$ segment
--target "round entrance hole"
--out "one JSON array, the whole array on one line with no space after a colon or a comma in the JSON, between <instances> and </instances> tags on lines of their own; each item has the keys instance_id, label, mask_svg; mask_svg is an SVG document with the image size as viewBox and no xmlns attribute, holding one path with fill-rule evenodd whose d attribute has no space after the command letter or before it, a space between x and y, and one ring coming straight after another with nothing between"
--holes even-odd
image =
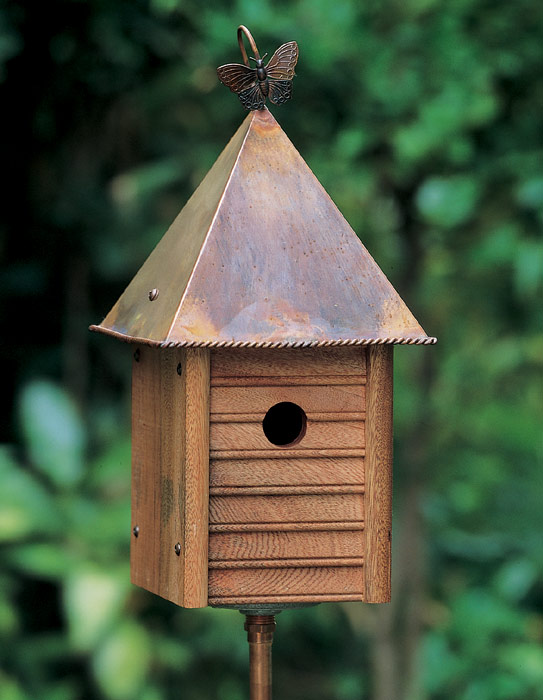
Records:
<instances>
[{"instance_id":1,"label":"round entrance hole","mask_svg":"<svg viewBox=\"0 0 543 700\"><path fill-rule=\"evenodd\" d=\"M306 431L307 418L305 413L301 407L294 403L290 402L281 402L271 407L266 414L262 424L264 433L269 441L274 445L286 447L294 445L300 442L304 436Z\"/></svg>"}]
</instances>

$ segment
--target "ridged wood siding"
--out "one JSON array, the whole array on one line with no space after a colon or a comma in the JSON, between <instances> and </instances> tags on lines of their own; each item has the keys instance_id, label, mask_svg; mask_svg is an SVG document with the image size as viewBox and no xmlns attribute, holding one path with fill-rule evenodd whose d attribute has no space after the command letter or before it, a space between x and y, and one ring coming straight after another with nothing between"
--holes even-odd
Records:
<instances>
[{"instance_id":1,"label":"ridged wood siding","mask_svg":"<svg viewBox=\"0 0 543 700\"><path fill-rule=\"evenodd\" d=\"M209 600L210 604L305 602L331 600L364 600L365 490L366 349L357 347L304 350L215 350L211 356L210 429L209 569ZM298 404L307 414L307 430L302 440L291 447L279 447L268 441L261 425L268 408L283 401Z\"/></svg>"}]
</instances>

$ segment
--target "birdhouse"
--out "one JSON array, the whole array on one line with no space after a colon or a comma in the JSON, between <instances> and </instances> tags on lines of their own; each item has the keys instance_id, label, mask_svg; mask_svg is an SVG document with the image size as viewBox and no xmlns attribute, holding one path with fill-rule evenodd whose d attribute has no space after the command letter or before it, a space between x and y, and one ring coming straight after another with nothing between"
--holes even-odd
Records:
<instances>
[{"instance_id":1,"label":"birdhouse","mask_svg":"<svg viewBox=\"0 0 543 700\"><path fill-rule=\"evenodd\" d=\"M134 343L132 398L132 503L131 576L134 583L181 606L271 606L329 601L387 602L390 598L392 426L392 351L395 344L433 344L436 339L427 336L267 108L251 111L191 198L103 322L95 330Z\"/></svg>"}]
</instances>

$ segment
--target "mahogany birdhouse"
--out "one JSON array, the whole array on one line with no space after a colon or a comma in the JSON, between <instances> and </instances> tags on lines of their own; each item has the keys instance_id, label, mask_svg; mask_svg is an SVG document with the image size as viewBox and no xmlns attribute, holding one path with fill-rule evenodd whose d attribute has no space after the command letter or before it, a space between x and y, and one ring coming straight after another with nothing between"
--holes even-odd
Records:
<instances>
[{"instance_id":1,"label":"mahogany birdhouse","mask_svg":"<svg viewBox=\"0 0 543 700\"><path fill-rule=\"evenodd\" d=\"M132 507L131 574L134 583L183 607L214 605L276 605L330 601L386 602L390 595L392 425L392 352L394 344L433 344L435 339L427 336L275 120L266 108L251 111L180 214L97 330L134 343L132 410Z\"/></svg>"}]
</instances>

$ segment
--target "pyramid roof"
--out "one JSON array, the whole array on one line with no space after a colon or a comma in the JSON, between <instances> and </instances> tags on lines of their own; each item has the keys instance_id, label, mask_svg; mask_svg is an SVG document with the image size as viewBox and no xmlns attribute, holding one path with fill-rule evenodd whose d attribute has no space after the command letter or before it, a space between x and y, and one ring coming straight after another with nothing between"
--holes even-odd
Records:
<instances>
[{"instance_id":1,"label":"pyramid roof","mask_svg":"<svg viewBox=\"0 0 543 700\"><path fill-rule=\"evenodd\" d=\"M256 347L298 347L386 343L433 344L437 339L428 337L268 110L251 111L183 209L102 323L90 328L129 341L161 346Z\"/></svg>"}]
</instances>

